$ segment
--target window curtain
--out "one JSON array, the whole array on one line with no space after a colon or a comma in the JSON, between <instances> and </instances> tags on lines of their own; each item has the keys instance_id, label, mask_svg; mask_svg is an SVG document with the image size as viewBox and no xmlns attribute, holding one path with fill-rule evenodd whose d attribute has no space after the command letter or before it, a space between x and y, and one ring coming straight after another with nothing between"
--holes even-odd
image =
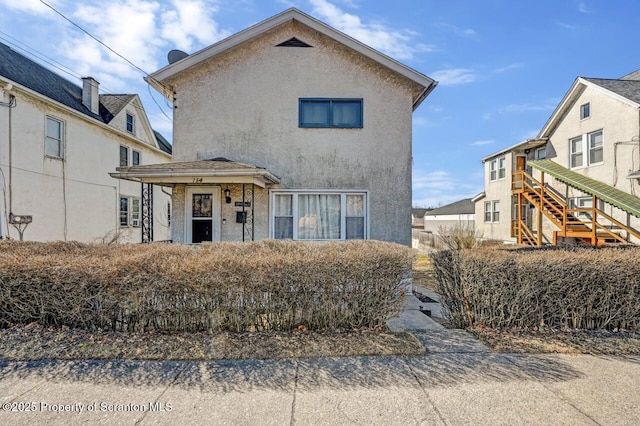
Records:
<instances>
[{"instance_id":1,"label":"window curtain","mask_svg":"<svg viewBox=\"0 0 640 426\"><path fill-rule=\"evenodd\" d=\"M310 194L308 195L298 195L298 239L340 239L340 234L341 206L340 195Z\"/></svg>"},{"instance_id":2,"label":"window curtain","mask_svg":"<svg viewBox=\"0 0 640 426\"><path fill-rule=\"evenodd\" d=\"M279 239L293 239L293 218L292 195L275 195L274 216L274 238Z\"/></svg>"}]
</instances>

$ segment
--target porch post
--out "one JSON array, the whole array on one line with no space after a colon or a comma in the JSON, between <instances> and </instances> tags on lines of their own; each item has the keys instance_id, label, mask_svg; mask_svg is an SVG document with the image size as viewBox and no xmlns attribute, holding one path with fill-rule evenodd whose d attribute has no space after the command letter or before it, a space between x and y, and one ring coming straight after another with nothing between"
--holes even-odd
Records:
<instances>
[{"instance_id":1,"label":"porch post","mask_svg":"<svg viewBox=\"0 0 640 426\"><path fill-rule=\"evenodd\" d=\"M144 182L141 185L141 212L142 216L141 221L142 243L149 243L153 241L153 184L146 184L146 189Z\"/></svg>"}]
</instances>

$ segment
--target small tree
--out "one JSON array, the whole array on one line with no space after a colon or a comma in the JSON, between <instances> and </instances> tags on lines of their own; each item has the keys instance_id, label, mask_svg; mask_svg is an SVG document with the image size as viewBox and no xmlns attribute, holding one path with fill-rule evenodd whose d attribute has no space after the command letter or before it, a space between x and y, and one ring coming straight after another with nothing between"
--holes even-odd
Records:
<instances>
[{"instance_id":1,"label":"small tree","mask_svg":"<svg viewBox=\"0 0 640 426\"><path fill-rule=\"evenodd\" d=\"M455 250L472 248L476 248L478 245L478 240L483 236L475 231L473 226L457 224L451 227L440 226L438 229L438 236L442 243L446 249Z\"/></svg>"}]
</instances>

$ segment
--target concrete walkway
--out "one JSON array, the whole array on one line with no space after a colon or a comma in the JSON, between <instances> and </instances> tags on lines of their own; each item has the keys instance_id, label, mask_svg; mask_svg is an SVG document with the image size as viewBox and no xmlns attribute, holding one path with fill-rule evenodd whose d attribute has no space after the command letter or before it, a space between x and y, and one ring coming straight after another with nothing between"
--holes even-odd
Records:
<instances>
[{"instance_id":1,"label":"concrete walkway","mask_svg":"<svg viewBox=\"0 0 640 426\"><path fill-rule=\"evenodd\" d=\"M408 312L395 325L412 328L429 352L422 357L361 357L326 359L267 360L200 362L88 361L0 362L0 425L130 424L277 425L324 425L503 424L640 425L640 357L612 357L545 355L539 356L494 354L466 332L444 329L418 311L425 319ZM419 309L420 303L407 305L407 311Z\"/></svg>"}]
</instances>

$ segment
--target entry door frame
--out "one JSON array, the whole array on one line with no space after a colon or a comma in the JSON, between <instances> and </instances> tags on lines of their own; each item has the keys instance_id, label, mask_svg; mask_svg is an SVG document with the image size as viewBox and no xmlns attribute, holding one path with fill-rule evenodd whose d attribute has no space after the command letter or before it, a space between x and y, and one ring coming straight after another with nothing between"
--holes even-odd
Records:
<instances>
[{"instance_id":1,"label":"entry door frame","mask_svg":"<svg viewBox=\"0 0 640 426\"><path fill-rule=\"evenodd\" d=\"M192 200L194 194L212 194L212 242L220 242L221 208L221 186L187 186L185 193L185 230L184 239L185 243L192 244L192 223L193 219L192 214Z\"/></svg>"}]
</instances>

